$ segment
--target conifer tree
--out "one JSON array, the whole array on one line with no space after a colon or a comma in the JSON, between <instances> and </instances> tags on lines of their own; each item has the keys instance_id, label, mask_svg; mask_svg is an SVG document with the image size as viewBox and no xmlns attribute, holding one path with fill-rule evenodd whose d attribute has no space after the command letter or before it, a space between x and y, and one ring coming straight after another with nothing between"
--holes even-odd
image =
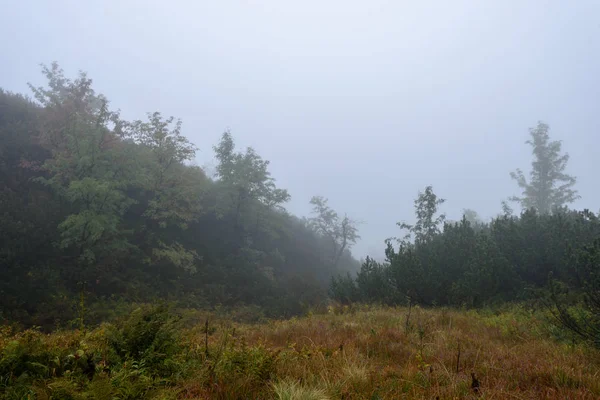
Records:
<instances>
[{"instance_id":1,"label":"conifer tree","mask_svg":"<svg viewBox=\"0 0 600 400\"><path fill-rule=\"evenodd\" d=\"M529 181L520 168L513 172L511 176L522 190L522 196L512 196L511 200L518 202L525 209L536 209L539 213L546 214L575 201L579 198L577 191L573 188L577 179L565 172L569 157L567 153L561 153L562 142L551 140L549 134L549 125L538 121L538 125L530 130L531 139L525 142L532 146L533 158Z\"/></svg>"}]
</instances>

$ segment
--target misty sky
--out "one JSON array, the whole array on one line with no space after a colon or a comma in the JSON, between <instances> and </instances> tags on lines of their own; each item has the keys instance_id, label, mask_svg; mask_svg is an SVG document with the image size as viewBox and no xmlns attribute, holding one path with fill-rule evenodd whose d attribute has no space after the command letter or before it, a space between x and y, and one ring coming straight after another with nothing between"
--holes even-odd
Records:
<instances>
[{"instance_id":1,"label":"misty sky","mask_svg":"<svg viewBox=\"0 0 600 400\"><path fill-rule=\"evenodd\" d=\"M551 137L564 140L563 149L572 155L568 171L576 175L581 198L574 206L599 211L600 131L600 0L553 1L531 0L373 1L273 1L151 1L147 0L97 1L0 1L0 87L28 94L26 82L43 83L38 64L58 61L70 77L82 68L94 79L96 90L106 95L127 119L145 118L145 112L157 110L183 119L185 135L200 147L197 163L202 166L213 159L212 147L228 127L241 147L252 146L271 163L272 175L293 195L288 210L299 215L308 215L311 195L326 195L335 209L363 222L354 255L382 255L384 238L401 234L394 222L413 219L413 199L429 183L437 194L447 199L443 207L450 219L458 219L463 208L473 208L486 218L501 212L501 200L520 192L508 173L518 167L529 170L528 129L541 119L551 125Z\"/></svg>"}]
</instances>

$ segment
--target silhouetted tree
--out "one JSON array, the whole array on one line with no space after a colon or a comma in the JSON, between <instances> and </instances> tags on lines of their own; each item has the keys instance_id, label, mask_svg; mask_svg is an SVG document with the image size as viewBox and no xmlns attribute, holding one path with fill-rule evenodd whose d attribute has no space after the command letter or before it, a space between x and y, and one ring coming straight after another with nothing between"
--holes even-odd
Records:
<instances>
[{"instance_id":1,"label":"silhouetted tree","mask_svg":"<svg viewBox=\"0 0 600 400\"><path fill-rule=\"evenodd\" d=\"M536 127L529 130L531 138L526 143L532 146L533 156L532 167L529 182L526 178L522 170L518 169L510 174L523 191L521 197L515 196L511 199L520 203L523 209L533 208L542 213L548 213L578 199L577 191L573 189L576 182L576 178L564 172L570 156L566 153L561 155L561 141L550 141L549 126L540 121Z\"/></svg>"},{"instance_id":2,"label":"silhouetted tree","mask_svg":"<svg viewBox=\"0 0 600 400\"><path fill-rule=\"evenodd\" d=\"M340 259L345 251L350 249L360 237L355 222L346 215L341 220L336 211L332 209L328 206L328 200L321 196L315 196L311 198L310 203L313 207L313 213L315 216L309 220L309 225L316 232L328 240L331 244L331 263L336 268Z\"/></svg>"},{"instance_id":3,"label":"silhouetted tree","mask_svg":"<svg viewBox=\"0 0 600 400\"><path fill-rule=\"evenodd\" d=\"M409 232L405 238L408 239L414 234L415 243L425 243L433 239L434 236L440 232L439 226L443 224L446 217L444 213L436 216L439 206L445 202L445 199L439 198L433 191L432 186L427 186L424 192L419 192L417 198L414 202L415 214L417 219L415 225L400 222L396 224L402 229L407 229Z\"/></svg>"}]
</instances>

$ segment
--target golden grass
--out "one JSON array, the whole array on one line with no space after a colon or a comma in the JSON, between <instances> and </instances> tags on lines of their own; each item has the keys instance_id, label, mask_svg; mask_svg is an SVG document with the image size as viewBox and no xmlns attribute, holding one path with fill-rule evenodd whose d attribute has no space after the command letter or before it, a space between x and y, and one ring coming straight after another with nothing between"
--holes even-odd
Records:
<instances>
[{"instance_id":1,"label":"golden grass","mask_svg":"<svg viewBox=\"0 0 600 400\"><path fill-rule=\"evenodd\" d=\"M307 387L304 386L299 383L292 380L284 380L272 384L276 400L330 400L325 391L326 390Z\"/></svg>"},{"instance_id":2,"label":"golden grass","mask_svg":"<svg viewBox=\"0 0 600 400\"><path fill-rule=\"evenodd\" d=\"M501 399L600 399L600 353L586 346L559 343L548 336L544 328L544 322L524 313L513 312L497 315L436 309L413 309L408 330L406 326L407 310L402 308L384 308L364 307L359 311L340 314L332 313L282 321L276 321L261 325L236 325L236 333L250 346L260 344L279 353L276 368L275 398L388 399L445 399L466 398ZM480 390L476 395L471 388L473 371L480 382ZM300 394L286 397L281 394L295 392ZM218 342L218 334L210 340Z\"/></svg>"},{"instance_id":3,"label":"golden grass","mask_svg":"<svg viewBox=\"0 0 600 400\"><path fill-rule=\"evenodd\" d=\"M206 358L204 324L190 324L180 333L184 351L176 356L189 367L184 377L168 379L168 384L154 388L151 399L285 399L291 400L364 399L600 399L600 352L584 345L560 342L552 338L549 324L539 315L517 308L498 314L487 312L413 308L407 325L407 308L360 307L331 309L328 313L255 325L234 323L225 319L212 319L208 339L210 356ZM61 332L43 336L45 344L53 348L97 346L102 343L105 328L101 327L85 335L83 342L78 332ZM115 389L116 379L102 372L85 388L78 389L102 393L103 387ZM9 346L15 337L5 333L0 336L0 349ZM52 385L72 385L61 377L49 383L46 392L55 390ZM481 384L476 394L471 387L471 372L475 374Z\"/></svg>"}]
</instances>

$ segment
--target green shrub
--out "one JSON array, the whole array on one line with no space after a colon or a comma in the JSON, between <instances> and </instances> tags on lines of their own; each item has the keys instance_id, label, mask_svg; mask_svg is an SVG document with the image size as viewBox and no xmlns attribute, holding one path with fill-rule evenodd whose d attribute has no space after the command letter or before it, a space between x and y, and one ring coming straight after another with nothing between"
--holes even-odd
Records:
<instances>
[{"instance_id":1,"label":"green shrub","mask_svg":"<svg viewBox=\"0 0 600 400\"><path fill-rule=\"evenodd\" d=\"M23 332L7 340L1 350L0 367L0 376L4 376L19 377L25 374L30 377L35 378L44 378L49 377L50 367L59 363L59 348L52 351L46 347L42 339L43 335L37 330L32 329Z\"/></svg>"},{"instance_id":2,"label":"green shrub","mask_svg":"<svg viewBox=\"0 0 600 400\"><path fill-rule=\"evenodd\" d=\"M126 362L119 370L112 374L110 382L118 399L129 400L147 398L147 394L151 392L155 387L155 381L150 377L150 372L144 362L130 361L132 362Z\"/></svg>"},{"instance_id":3,"label":"green shrub","mask_svg":"<svg viewBox=\"0 0 600 400\"><path fill-rule=\"evenodd\" d=\"M141 307L133 311L128 319L123 322L117 329L112 329L109 338L110 345L124 359L135 361L145 366L151 375L166 376L174 372L177 367L175 356L181 351L181 347L178 335L178 323L180 318L171 314L165 305Z\"/></svg>"},{"instance_id":4,"label":"green shrub","mask_svg":"<svg viewBox=\"0 0 600 400\"><path fill-rule=\"evenodd\" d=\"M270 351L263 346L254 346L252 347L242 346L239 348L231 348L224 351L220 360L215 369L218 376L223 377L227 377L233 375L243 375L250 379L258 381L264 381L270 379L275 370L275 366L278 354Z\"/></svg>"}]
</instances>

